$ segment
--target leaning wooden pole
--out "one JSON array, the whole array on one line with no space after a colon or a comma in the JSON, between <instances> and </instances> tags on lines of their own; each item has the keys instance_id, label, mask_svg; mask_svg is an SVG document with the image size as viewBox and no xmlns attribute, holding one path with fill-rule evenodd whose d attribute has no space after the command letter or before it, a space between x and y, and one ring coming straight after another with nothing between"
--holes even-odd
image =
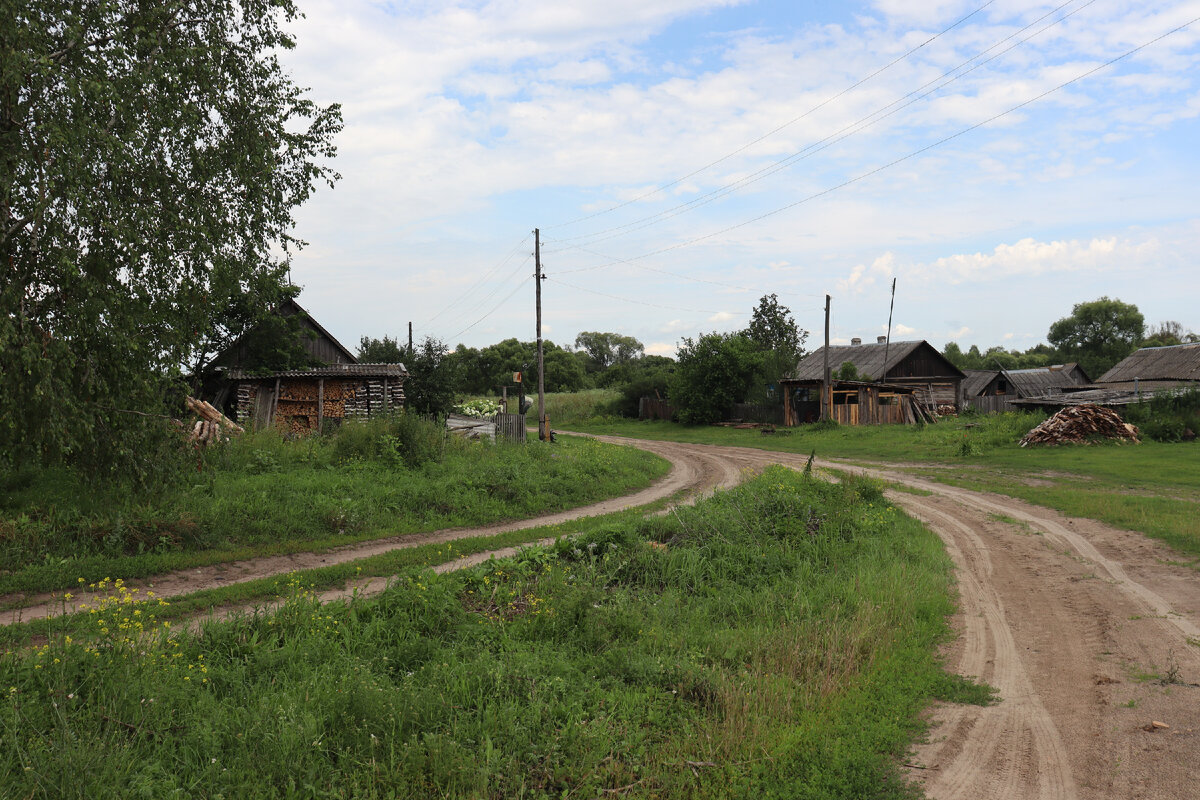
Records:
<instances>
[{"instance_id":1,"label":"leaning wooden pole","mask_svg":"<svg viewBox=\"0 0 1200 800\"><path fill-rule=\"evenodd\" d=\"M822 391L820 419L825 420L832 418L832 399L831 370L829 361L830 347L830 311L831 297L827 293L825 305L825 316L824 337L825 341L823 354Z\"/></svg>"}]
</instances>

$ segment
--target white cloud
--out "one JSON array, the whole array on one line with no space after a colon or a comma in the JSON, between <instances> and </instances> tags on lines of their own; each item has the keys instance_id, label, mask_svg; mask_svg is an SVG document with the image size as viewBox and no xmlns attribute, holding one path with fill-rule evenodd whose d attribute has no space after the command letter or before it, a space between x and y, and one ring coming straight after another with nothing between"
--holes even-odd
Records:
<instances>
[{"instance_id":1,"label":"white cloud","mask_svg":"<svg viewBox=\"0 0 1200 800\"><path fill-rule=\"evenodd\" d=\"M963 326L958 329L950 333L949 336L951 340L956 340L966 336L972 332L970 327L967 326Z\"/></svg>"},{"instance_id":2,"label":"white cloud","mask_svg":"<svg viewBox=\"0 0 1200 800\"><path fill-rule=\"evenodd\" d=\"M523 0L378 5L364 0L307 0L307 19L296 24L299 48L282 56L318 102L343 102L346 121L334 167L346 177L333 192L321 191L300 213L298 235L314 244L295 261L296 280L350 308L333 313L348 321L338 335L353 342L364 328L385 333L398 315L428 319L474 284L535 224L559 238L610 230L584 246L617 259L657 254L619 267L591 289L682 309L740 308L720 286L670 279L637 268L642 264L763 294L777 292L807 329L819 329L820 296L831 289L854 300L839 309L846 330L871 330L886 311L889 279L898 275L907 319L941 318L935 307L955 306L981 336L996 341L1013 321L979 322L997 305L1035 314L1030 285L1000 289L1012 277L1037 277L1039 293L1058 299L1086 272L1099 294L1131 285L1177 303L1177 285L1161 267L1193 257L1200 234L1166 239L1150 234L1191 207L1197 163L1193 145L1200 108L1200 30L1174 35L1116 65L1001 120L828 194L819 194L1023 101L1178 24L1191 2L1167 10L1125 2L1098 3L932 95L829 147L811 148L995 43L1047 10L1038 0L1004 0L823 108L807 112L973 8L966 0L877 0L856 18L837 25L809 23L799 13L766 30L746 26L704 27L737 12L726 0L617 0L554 6ZM578 314L554 319L564 338L585 329L695 334L697 322L659 321L667 313L577 294ZM529 335L528 302L520 295L468 335ZM562 250L550 262L560 271L595 264L602 260L580 250ZM703 194L762 170L772 174L716 201ZM451 337L511 291L503 287L467 320L434 334ZM552 225L628 202L627 206L566 228ZM702 34L683 42L669 26L680 19ZM773 161L805 150L805 157L776 173ZM365 286L381 287L381 273L397 277L364 301ZM920 281L923 297L904 297L905 285ZM669 31L672 52L658 51L659 34ZM738 315L724 311L707 322L728 323ZM994 295L970 295L970 286L985 284ZM694 211L671 210L694 199ZM920 324L927 331L959 324ZM688 176L661 193L654 188ZM518 264L501 269L496 284Z\"/></svg>"},{"instance_id":3,"label":"white cloud","mask_svg":"<svg viewBox=\"0 0 1200 800\"><path fill-rule=\"evenodd\" d=\"M677 354L677 345L673 343L659 342L655 342L645 346L644 351L647 355L653 355L664 356L674 358Z\"/></svg>"},{"instance_id":4,"label":"white cloud","mask_svg":"<svg viewBox=\"0 0 1200 800\"><path fill-rule=\"evenodd\" d=\"M894 327L895 333L900 336L909 336L916 333L917 329L903 324L896 324Z\"/></svg>"},{"instance_id":5,"label":"white cloud","mask_svg":"<svg viewBox=\"0 0 1200 800\"><path fill-rule=\"evenodd\" d=\"M971 281L996 281L1018 276L1036 276L1056 272L1090 272L1150 265L1159 248L1157 239L1151 238L1138 242L1108 237L1082 241L1074 240L1042 242L1027 237L1012 244L999 244L989 253L980 252L947 256L928 264L914 266L906 274L930 280L955 284Z\"/></svg>"}]
</instances>

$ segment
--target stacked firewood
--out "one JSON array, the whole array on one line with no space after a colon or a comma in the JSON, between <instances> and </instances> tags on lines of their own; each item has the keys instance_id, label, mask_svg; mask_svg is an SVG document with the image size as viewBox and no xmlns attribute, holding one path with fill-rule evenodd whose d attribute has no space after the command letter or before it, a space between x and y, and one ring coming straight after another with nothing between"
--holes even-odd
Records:
<instances>
[{"instance_id":1,"label":"stacked firewood","mask_svg":"<svg viewBox=\"0 0 1200 800\"><path fill-rule=\"evenodd\" d=\"M1026 434L1019 442L1022 447L1037 444L1055 445L1117 439L1140 443L1139 432L1135 426L1128 424L1113 410L1092 404L1081 404L1066 407Z\"/></svg>"}]
</instances>

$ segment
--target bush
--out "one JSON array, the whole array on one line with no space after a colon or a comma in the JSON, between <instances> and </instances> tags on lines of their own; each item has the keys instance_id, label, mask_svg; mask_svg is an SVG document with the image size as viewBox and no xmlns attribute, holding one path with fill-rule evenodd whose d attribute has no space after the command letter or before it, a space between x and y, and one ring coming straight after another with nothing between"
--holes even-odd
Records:
<instances>
[{"instance_id":1,"label":"bush","mask_svg":"<svg viewBox=\"0 0 1200 800\"><path fill-rule=\"evenodd\" d=\"M1183 393L1170 395L1159 395L1144 402L1128 406L1124 409L1122 415L1126 421L1137 426L1145 438L1163 442L1177 442L1185 440L1187 431L1200 432L1200 390L1193 389Z\"/></svg>"}]
</instances>

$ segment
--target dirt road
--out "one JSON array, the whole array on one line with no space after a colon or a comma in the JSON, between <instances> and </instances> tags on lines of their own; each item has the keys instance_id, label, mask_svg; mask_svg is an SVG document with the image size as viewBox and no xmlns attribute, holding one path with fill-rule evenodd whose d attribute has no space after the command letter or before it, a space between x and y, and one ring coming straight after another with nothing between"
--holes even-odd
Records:
<instances>
[{"instance_id":1,"label":"dirt road","mask_svg":"<svg viewBox=\"0 0 1200 800\"><path fill-rule=\"evenodd\" d=\"M949 487L907 475L897 467L860 468L818 461L818 466L852 469L930 493L891 492L889 497L941 536L956 566L961 608L953 621L959 635L945 653L950 668L996 686L1001 700L991 707L947 706L933 710L930 738L909 759L911 776L934 799L1101 798L1199 798L1200 789L1200 573L1174 563L1173 551L1139 534L1118 530L1091 520L1071 518L1010 498ZM667 478L637 495L522 523L383 540L327 553L261 559L165 576L148 582L165 595L358 558L391 549L535 526L637 506L679 492L695 494L737 482L744 470L757 470L774 463L801 468L804 457L749 449L599 438L637 446L669 458L676 465ZM30 619L58 610L60 605L37 598L28 607L5 617ZM350 586L366 594L383 588L382 578Z\"/></svg>"}]
</instances>

